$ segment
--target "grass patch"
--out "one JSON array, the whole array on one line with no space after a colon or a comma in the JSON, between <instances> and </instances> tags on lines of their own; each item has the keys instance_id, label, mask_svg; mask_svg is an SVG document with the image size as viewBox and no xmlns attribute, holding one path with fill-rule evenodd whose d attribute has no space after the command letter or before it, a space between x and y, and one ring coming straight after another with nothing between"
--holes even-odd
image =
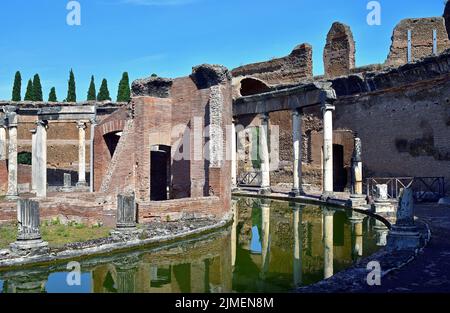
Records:
<instances>
[{"instance_id":1,"label":"grass patch","mask_svg":"<svg viewBox=\"0 0 450 313\"><path fill-rule=\"evenodd\" d=\"M82 224L71 222L67 225L63 225L57 220L53 220L51 221L44 221L41 225L41 233L43 240L49 242L50 247L60 247L67 243L80 242L95 239L104 238L109 236L110 228L103 226L89 226ZM14 242L16 240L17 230L17 225L13 223L9 223L0 225L0 249L8 248L10 243Z\"/></svg>"}]
</instances>

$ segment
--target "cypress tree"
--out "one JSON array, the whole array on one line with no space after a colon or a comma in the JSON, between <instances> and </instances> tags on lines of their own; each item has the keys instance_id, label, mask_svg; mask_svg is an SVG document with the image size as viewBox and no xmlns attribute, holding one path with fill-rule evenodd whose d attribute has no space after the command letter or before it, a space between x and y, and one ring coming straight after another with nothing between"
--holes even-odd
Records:
<instances>
[{"instance_id":1,"label":"cypress tree","mask_svg":"<svg viewBox=\"0 0 450 313\"><path fill-rule=\"evenodd\" d=\"M33 101L34 96L33 95L33 83L31 79L28 82L26 91L24 99L26 101Z\"/></svg>"},{"instance_id":2,"label":"cypress tree","mask_svg":"<svg viewBox=\"0 0 450 313\"><path fill-rule=\"evenodd\" d=\"M33 100L36 101L43 101L43 97L42 88L39 75L37 74L36 73L33 79Z\"/></svg>"},{"instance_id":3,"label":"cypress tree","mask_svg":"<svg viewBox=\"0 0 450 313\"><path fill-rule=\"evenodd\" d=\"M55 87L52 87L49 94L48 102L57 102L56 90Z\"/></svg>"},{"instance_id":4,"label":"cypress tree","mask_svg":"<svg viewBox=\"0 0 450 313\"><path fill-rule=\"evenodd\" d=\"M96 91L94 79L94 76L92 75L87 97L87 101L95 101L97 100L96 95Z\"/></svg>"},{"instance_id":5,"label":"cypress tree","mask_svg":"<svg viewBox=\"0 0 450 313\"><path fill-rule=\"evenodd\" d=\"M107 80L103 78L99 92L97 96L97 100L100 101L111 100L110 95L107 84Z\"/></svg>"},{"instance_id":6,"label":"cypress tree","mask_svg":"<svg viewBox=\"0 0 450 313\"><path fill-rule=\"evenodd\" d=\"M68 84L68 91L67 95L66 102L76 102L76 87L74 74L72 69L71 68L70 72Z\"/></svg>"},{"instance_id":7,"label":"cypress tree","mask_svg":"<svg viewBox=\"0 0 450 313\"><path fill-rule=\"evenodd\" d=\"M21 84L22 78L21 80L21 75L20 71L17 71L15 75L14 83L13 87L12 96L12 101L21 101Z\"/></svg>"},{"instance_id":8,"label":"cypress tree","mask_svg":"<svg viewBox=\"0 0 450 313\"><path fill-rule=\"evenodd\" d=\"M130 100L131 94L129 81L129 77L127 72L124 72L118 88L117 102L127 102Z\"/></svg>"}]
</instances>

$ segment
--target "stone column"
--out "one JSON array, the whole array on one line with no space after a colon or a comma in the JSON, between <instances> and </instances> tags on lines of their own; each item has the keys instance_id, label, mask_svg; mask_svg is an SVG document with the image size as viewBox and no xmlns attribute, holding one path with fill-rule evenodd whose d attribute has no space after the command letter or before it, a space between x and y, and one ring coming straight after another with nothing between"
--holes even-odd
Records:
<instances>
[{"instance_id":1,"label":"stone column","mask_svg":"<svg viewBox=\"0 0 450 313\"><path fill-rule=\"evenodd\" d=\"M388 235L388 248L392 250L404 250L415 249L419 247L421 242L419 232L414 220L414 206L413 191L411 187L409 187L402 190L400 196L396 222L392 227Z\"/></svg>"},{"instance_id":2,"label":"stone column","mask_svg":"<svg viewBox=\"0 0 450 313\"><path fill-rule=\"evenodd\" d=\"M334 247L333 240L333 219L334 211L325 207L322 209L323 215L323 225L324 231L323 229L324 237L323 235L324 241L324 279L330 278L334 274L333 251Z\"/></svg>"},{"instance_id":3,"label":"stone column","mask_svg":"<svg viewBox=\"0 0 450 313\"><path fill-rule=\"evenodd\" d=\"M90 136L90 192L94 192L94 148L95 128L97 124L97 123L95 119L92 119L91 121Z\"/></svg>"},{"instance_id":4,"label":"stone column","mask_svg":"<svg viewBox=\"0 0 450 313\"><path fill-rule=\"evenodd\" d=\"M233 119L231 126L231 135L230 133L231 139L230 137L231 143L231 176L232 190L235 190L237 187L237 160L236 156L237 154L236 135L235 120Z\"/></svg>"},{"instance_id":5,"label":"stone column","mask_svg":"<svg viewBox=\"0 0 450 313\"><path fill-rule=\"evenodd\" d=\"M372 209L375 213L379 214L381 213L386 214L385 218L386 217L395 213L395 201L393 202L389 200L388 193L388 185L386 184L377 184L375 187L374 203L372 205ZM391 216L394 217L396 216Z\"/></svg>"},{"instance_id":6,"label":"stone column","mask_svg":"<svg viewBox=\"0 0 450 313\"><path fill-rule=\"evenodd\" d=\"M333 194L333 119L332 112L334 111L335 107L328 103L324 103L322 107L323 119L323 191L322 198L330 198Z\"/></svg>"},{"instance_id":7,"label":"stone column","mask_svg":"<svg viewBox=\"0 0 450 313\"><path fill-rule=\"evenodd\" d=\"M355 207L362 206L366 204L366 197L363 193L363 189L362 158L362 151L361 140L355 133L354 143L354 147L352 159L352 186L351 195L348 203L351 207Z\"/></svg>"},{"instance_id":8,"label":"stone column","mask_svg":"<svg viewBox=\"0 0 450 313\"><path fill-rule=\"evenodd\" d=\"M35 182L36 186L36 196L42 198L46 197L47 193L47 134L48 122L40 120L36 122L37 127L36 130L36 137L35 141L36 147L35 151L36 157L35 159L37 164L36 169L36 178Z\"/></svg>"},{"instance_id":9,"label":"stone column","mask_svg":"<svg viewBox=\"0 0 450 313\"><path fill-rule=\"evenodd\" d=\"M116 230L111 231L111 236L116 240L137 240L142 231L137 229L136 225L137 213L135 199L135 195L127 196L118 194L117 197Z\"/></svg>"},{"instance_id":10,"label":"stone column","mask_svg":"<svg viewBox=\"0 0 450 313\"><path fill-rule=\"evenodd\" d=\"M70 192L72 188L72 178L70 173L64 173L64 184L62 190L64 192Z\"/></svg>"},{"instance_id":11,"label":"stone column","mask_svg":"<svg viewBox=\"0 0 450 313\"><path fill-rule=\"evenodd\" d=\"M271 192L270 183L270 168L269 145L269 115L266 113L260 115L261 123L259 129L259 147L261 163L261 174L262 176L260 194L267 194Z\"/></svg>"},{"instance_id":12,"label":"stone column","mask_svg":"<svg viewBox=\"0 0 450 313\"><path fill-rule=\"evenodd\" d=\"M233 269L235 265L236 256L237 242L237 233L238 215L237 204L237 200L232 200L231 199L232 203L233 221L231 233L231 261Z\"/></svg>"},{"instance_id":13,"label":"stone column","mask_svg":"<svg viewBox=\"0 0 450 313\"><path fill-rule=\"evenodd\" d=\"M302 283L302 262L303 240L303 233L302 218L302 214L303 206L295 202L293 210L294 222L294 256L293 273L294 285L299 287Z\"/></svg>"},{"instance_id":14,"label":"stone column","mask_svg":"<svg viewBox=\"0 0 450 313\"><path fill-rule=\"evenodd\" d=\"M40 221L39 202L27 199L19 199L17 207L18 230L17 241L11 244L10 248L12 252L22 256L28 256L40 254L44 254L48 252L48 243L43 241L42 242L40 231Z\"/></svg>"},{"instance_id":15,"label":"stone column","mask_svg":"<svg viewBox=\"0 0 450 313\"><path fill-rule=\"evenodd\" d=\"M136 277L138 269L139 262L139 258L136 256L131 256L120 259L112 261L115 266L116 271L117 275L116 281L117 291L119 293L133 293L137 292L137 284Z\"/></svg>"},{"instance_id":16,"label":"stone column","mask_svg":"<svg viewBox=\"0 0 450 313\"><path fill-rule=\"evenodd\" d=\"M388 228L384 223L378 220L375 220L375 224L373 228L376 234L376 244L381 247L386 246L387 242L387 237L389 229Z\"/></svg>"},{"instance_id":17,"label":"stone column","mask_svg":"<svg viewBox=\"0 0 450 313\"><path fill-rule=\"evenodd\" d=\"M294 197L304 194L302 184L302 110L295 109L292 113L292 123L293 145L293 187L292 192L289 194Z\"/></svg>"},{"instance_id":18,"label":"stone column","mask_svg":"<svg viewBox=\"0 0 450 313\"><path fill-rule=\"evenodd\" d=\"M270 256L270 200L261 200L262 228L262 236L261 240L262 246L262 264L261 275L263 279L268 269Z\"/></svg>"},{"instance_id":19,"label":"stone column","mask_svg":"<svg viewBox=\"0 0 450 313\"><path fill-rule=\"evenodd\" d=\"M79 121L78 120L77 125L79 136L79 164L78 177L77 187L83 187L87 186L85 174L86 174L86 163L85 156L86 152L85 145L85 134L86 124L83 122Z\"/></svg>"},{"instance_id":20,"label":"stone column","mask_svg":"<svg viewBox=\"0 0 450 313\"><path fill-rule=\"evenodd\" d=\"M18 166L17 157L18 153L17 148L17 134L18 118L15 110L17 109L12 107L8 108L6 113L8 129L9 140L8 149L8 188L6 196L6 199L18 199Z\"/></svg>"},{"instance_id":21,"label":"stone column","mask_svg":"<svg viewBox=\"0 0 450 313\"><path fill-rule=\"evenodd\" d=\"M7 157L7 152L6 135L6 130L4 126L0 126L0 160L5 160Z\"/></svg>"},{"instance_id":22,"label":"stone column","mask_svg":"<svg viewBox=\"0 0 450 313\"><path fill-rule=\"evenodd\" d=\"M36 127L35 129L31 129L30 132L32 136L32 168L31 191L32 193L36 193L36 184L37 172L36 174L37 166L36 147Z\"/></svg>"},{"instance_id":23,"label":"stone column","mask_svg":"<svg viewBox=\"0 0 450 313\"><path fill-rule=\"evenodd\" d=\"M349 220L351 224L352 234L352 259L356 259L363 256L363 226L364 216L360 213L351 210Z\"/></svg>"}]
</instances>

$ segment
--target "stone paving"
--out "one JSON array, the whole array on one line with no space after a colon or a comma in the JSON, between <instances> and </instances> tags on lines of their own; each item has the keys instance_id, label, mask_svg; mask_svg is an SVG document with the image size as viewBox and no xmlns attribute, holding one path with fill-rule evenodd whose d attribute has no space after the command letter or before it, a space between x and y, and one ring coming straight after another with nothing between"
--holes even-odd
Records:
<instances>
[{"instance_id":1,"label":"stone paving","mask_svg":"<svg viewBox=\"0 0 450 313\"><path fill-rule=\"evenodd\" d=\"M435 204L423 204L415 206L416 216L428 224L431 230L431 239L427 246L417 257L414 261L402 268L396 272L391 272L382 279L381 286L367 288L366 292L386 292L409 293L413 292L422 293L437 293L450 292L450 207L446 206L439 206Z\"/></svg>"}]
</instances>

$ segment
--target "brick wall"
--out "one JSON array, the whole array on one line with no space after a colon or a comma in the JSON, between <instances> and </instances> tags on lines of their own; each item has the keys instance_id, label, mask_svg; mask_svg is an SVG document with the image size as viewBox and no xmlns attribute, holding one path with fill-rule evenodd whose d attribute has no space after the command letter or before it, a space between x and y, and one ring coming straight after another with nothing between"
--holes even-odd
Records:
<instances>
[{"instance_id":1,"label":"brick wall","mask_svg":"<svg viewBox=\"0 0 450 313\"><path fill-rule=\"evenodd\" d=\"M434 80L423 81L407 86L356 96L343 98L337 101L334 117L334 127L356 131L362 139L362 154L364 173L364 177L377 176L446 176L447 182L450 177L450 81L448 77Z\"/></svg>"},{"instance_id":2,"label":"brick wall","mask_svg":"<svg viewBox=\"0 0 450 313\"><path fill-rule=\"evenodd\" d=\"M302 44L294 48L294 49L288 56L264 62L256 63L242 66L235 69L232 72L233 77L245 76L249 76L257 78L269 84L291 83L312 78L312 47L308 44Z\"/></svg>"},{"instance_id":3,"label":"brick wall","mask_svg":"<svg viewBox=\"0 0 450 313\"><path fill-rule=\"evenodd\" d=\"M407 63L408 30L411 30L412 48L412 60L414 61L432 54L433 48L433 30L437 30L437 49L439 54L450 47L450 43L446 28L444 17L433 17L430 18L403 19L394 29L392 37L392 42L388 58L386 64L390 66L398 66Z\"/></svg>"},{"instance_id":4,"label":"brick wall","mask_svg":"<svg viewBox=\"0 0 450 313\"><path fill-rule=\"evenodd\" d=\"M349 74L351 69L355 68L355 43L352 32L349 26L338 22L334 22L327 36L326 45L324 49L323 59L324 61L325 77L330 78Z\"/></svg>"}]
</instances>

